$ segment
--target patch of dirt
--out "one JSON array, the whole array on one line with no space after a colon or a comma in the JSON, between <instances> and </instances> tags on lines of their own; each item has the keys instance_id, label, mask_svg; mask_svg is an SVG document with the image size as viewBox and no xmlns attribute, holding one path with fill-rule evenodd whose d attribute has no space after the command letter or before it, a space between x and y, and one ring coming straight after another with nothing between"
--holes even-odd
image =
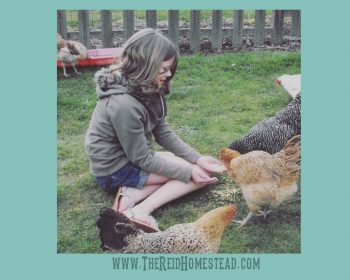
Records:
<instances>
[{"instance_id":1,"label":"patch of dirt","mask_svg":"<svg viewBox=\"0 0 350 280\"><path fill-rule=\"evenodd\" d=\"M242 46L241 48L235 48L232 43L232 39L228 37L223 37L222 42L221 50L215 51L213 49L211 40L207 37L202 37L200 44L200 52L206 55L211 54L226 52L233 52L243 50L250 50L254 51L261 50L276 50L293 51L300 50L301 44L301 38L299 37L287 35L283 36L283 40L282 44L278 45L274 45L272 41L272 37L270 35L266 36L264 41L264 45L260 46L255 46L254 42L252 37L248 35L243 37ZM183 37L179 39L178 49L181 55L189 55L194 53L190 48L190 37ZM91 38L91 48L95 49L102 48L102 40L95 38ZM122 38L120 38L113 41L113 47L121 47L124 42Z\"/></svg>"},{"instance_id":2,"label":"patch of dirt","mask_svg":"<svg viewBox=\"0 0 350 280\"><path fill-rule=\"evenodd\" d=\"M266 36L264 41L264 45L260 46L254 46L254 42L252 37L248 36L243 37L242 48L236 48L233 46L232 39L226 36L222 40L222 46L221 50L214 51L212 47L212 43L210 38L205 37L201 39L200 46L200 52L206 55L211 54L227 52L233 52L243 50L250 50L254 51L265 50L274 50L295 51L300 50L301 44L301 39L302 38L288 35L283 36L283 40L282 44L278 45L273 44L271 36ZM188 37L184 37L179 40L179 50L180 54L185 55L193 54L193 52L190 48L190 40Z\"/></svg>"}]
</instances>

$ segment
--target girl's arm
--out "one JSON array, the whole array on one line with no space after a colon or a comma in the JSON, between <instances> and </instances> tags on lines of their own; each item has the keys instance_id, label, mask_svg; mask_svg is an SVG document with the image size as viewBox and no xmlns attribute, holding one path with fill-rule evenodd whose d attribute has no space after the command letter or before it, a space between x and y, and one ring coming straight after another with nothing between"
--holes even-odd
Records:
<instances>
[{"instance_id":1,"label":"girl's arm","mask_svg":"<svg viewBox=\"0 0 350 280\"><path fill-rule=\"evenodd\" d=\"M196 163L201 156L198 152L189 145L184 142L170 127L167 121L164 118L153 130L153 134L157 143L163 147L167 150L184 159L192 163Z\"/></svg>"},{"instance_id":2,"label":"girl's arm","mask_svg":"<svg viewBox=\"0 0 350 280\"><path fill-rule=\"evenodd\" d=\"M142 119L143 113L143 108L135 106L111 106L110 103L107 107L107 111L112 124L116 132L119 141L124 151L127 158L133 163L148 172L158 174L185 182L189 182L191 178L192 168L188 166L175 163L162 158L152 151L150 141L146 139Z\"/></svg>"},{"instance_id":3,"label":"girl's arm","mask_svg":"<svg viewBox=\"0 0 350 280\"><path fill-rule=\"evenodd\" d=\"M153 131L153 133L158 144L159 144L166 149L172 152L176 155L185 159L190 162L198 164L201 167L209 172L219 173L223 173L226 169L222 163L216 159L209 156L202 156L195 150L179 138L176 133L172 131L167 121L163 119L157 127Z\"/></svg>"}]
</instances>

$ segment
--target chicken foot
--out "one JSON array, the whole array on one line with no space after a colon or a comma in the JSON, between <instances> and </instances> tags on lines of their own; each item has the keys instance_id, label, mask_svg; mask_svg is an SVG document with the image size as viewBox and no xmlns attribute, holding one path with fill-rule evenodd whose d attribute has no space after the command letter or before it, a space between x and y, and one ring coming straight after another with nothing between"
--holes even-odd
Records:
<instances>
[{"instance_id":1,"label":"chicken foot","mask_svg":"<svg viewBox=\"0 0 350 280\"><path fill-rule=\"evenodd\" d=\"M262 210L260 210L256 211L260 214L256 214L256 216L263 216L265 220L267 216L267 215L272 212L274 211L272 210L267 210L267 208L264 208L263 212Z\"/></svg>"},{"instance_id":2,"label":"chicken foot","mask_svg":"<svg viewBox=\"0 0 350 280\"><path fill-rule=\"evenodd\" d=\"M66 76L66 78L70 76L67 74L65 65L63 62L63 74L65 78ZM82 73L78 72L78 71L75 66L75 64L71 64L72 67L76 73L76 74L80 75Z\"/></svg>"},{"instance_id":3,"label":"chicken foot","mask_svg":"<svg viewBox=\"0 0 350 280\"><path fill-rule=\"evenodd\" d=\"M237 228L240 228L244 226L253 216L254 214L253 212L249 212L249 214L242 220L240 221L234 220L232 221L241 225Z\"/></svg>"},{"instance_id":4,"label":"chicken foot","mask_svg":"<svg viewBox=\"0 0 350 280\"><path fill-rule=\"evenodd\" d=\"M75 66L75 64L71 64L73 68L76 73L76 74L80 75L82 73L78 72L78 71Z\"/></svg>"},{"instance_id":5,"label":"chicken foot","mask_svg":"<svg viewBox=\"0 0 350 280\"><path fill-rule=\"evenodd\" d=\"M267 208L266 208L262 211L263 210L258 210L258 215L257 213L249 212L249 213L243 220L239 221L235 220L232 221L241 225L237 228L239 228L243 227L253 216L254 215L259 216L263 216L265 220L267 216L267 215L272 212L274 211L272 210L267 210Z\"/></svg>"}]
</instances>

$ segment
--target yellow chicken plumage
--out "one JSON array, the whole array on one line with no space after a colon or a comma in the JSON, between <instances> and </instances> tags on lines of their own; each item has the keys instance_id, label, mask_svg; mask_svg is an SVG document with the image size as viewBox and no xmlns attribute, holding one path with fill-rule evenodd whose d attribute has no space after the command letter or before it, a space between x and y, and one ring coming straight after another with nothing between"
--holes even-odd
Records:
<instances>
[{"instance_id":1,"label":"yellow chicken plumage","mask_svg":"<svg viewBox=\"0 0 350 280\"><path fill-rule=\"evenodd\" d=\"M250 212L246 218L240 222L242 226L251 218L253 214L257 215L262 214L266 217L266 212L262 212L262 208L270 205L274 207L291 198L297 191L297 183L299 178L300 172L301 148L300 150L301 137L298 135L288 141L284 148L279 152L272 155L263 151L253 151L243 155L236 151L225 148L220 151L220 157L228 170L228 174L239 186L247 203Z\"/></svg>"}]
</instances>

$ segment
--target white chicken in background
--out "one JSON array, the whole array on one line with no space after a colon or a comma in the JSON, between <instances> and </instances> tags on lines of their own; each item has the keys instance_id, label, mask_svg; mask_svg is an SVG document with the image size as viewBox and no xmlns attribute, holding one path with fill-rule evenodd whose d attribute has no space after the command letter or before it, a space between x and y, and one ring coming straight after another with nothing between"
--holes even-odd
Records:
<instances>
[{"instance_id":1,"label":"white chicken in background","mask_svg":"<svg viewBox=\"0 0 350 280\"><path fill-rule=\"evenodd\" d=\"M57 35L57 59L61 61L63 65L63 73L65 77L68 77L65 66L69 64L73 67L74 71L78 74L81 74L77 70L75 66L77 62L81 59L86 59L88 56L88 51L86 47L82 44L80 42L69 40L64 40L58 33Z\"/></svg>"},{"instance_id":2,"label":"white chicken in background","mask_svg":"<svg viewBox=\"0 0 350 280\"><path fill-rule=\"evenodd\" d=\"M300 93L301 93L301 75L299 74L295 75L283 75L279 77L276 81L276 84L281 85L282 85L287 92L294 98Z\"/></svg>"}]
</instances>

